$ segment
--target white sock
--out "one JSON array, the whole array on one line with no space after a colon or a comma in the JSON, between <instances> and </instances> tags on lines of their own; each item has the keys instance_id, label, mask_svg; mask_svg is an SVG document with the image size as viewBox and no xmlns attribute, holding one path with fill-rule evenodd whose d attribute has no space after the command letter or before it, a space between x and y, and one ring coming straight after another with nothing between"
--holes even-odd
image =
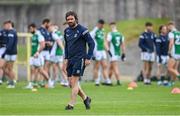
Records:
<instances>
[{"instance_id":1,"label":"white sock","mask_svg":"<svg viewBox=\"0 0 180 116\"><path fill-rule=\"evenodd\" d=\"M95 81L95 84L100 84L100 79L98 77Z\"/></svg>"}]
</instances>

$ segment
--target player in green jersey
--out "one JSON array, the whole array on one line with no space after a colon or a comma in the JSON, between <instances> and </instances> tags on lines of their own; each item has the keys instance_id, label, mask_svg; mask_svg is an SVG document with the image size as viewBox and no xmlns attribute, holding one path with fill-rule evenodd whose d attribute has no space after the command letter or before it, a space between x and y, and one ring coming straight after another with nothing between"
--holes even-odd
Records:
<instances>
[{"instance_id":1,"label":"player in green jersey","mask_svg":"<svg viewBox=\"0 0 180 116\"><path fill-rule=\"evenodd\" d=\"M99 86L100 82L100 71L102 68L102 70L104 81L103 85L112 85L111 81L108 76L108 72L106 59L107 59L105 48L105 33L103 28L104 24L104 20L100 19L98 22L96 27L91 31L91 35L95 42L95 47L94 54L95 58L96 62L95 60L94 71L94 75L95 85L98 86ZM101 67L101 68L100 70L100 65Z\"/></svg>"},{"instance_id":2,"label":"player in green jersey","mask_svg":"<svg viewBox=\"0 0 180 116\"><path fill-rule=\"evenodd\" d=\"M114 73L117 81L117 85L120 85L120 76L119 69L118 64L119 66L118 62L121 56L121 60L124 61L125 59L125 49L124 36L119 32L118 31L116 27L116 23L115 22L111 22L113 23L110 23L111 32L108 33L107 38L107 44L106 44L108 49L109 49L112 55L110 58L110 62L109 77L111 78Z\"/></svg>"},{"instance_id":3,"label":"player in green jersey","mask_svg":"<svg viewBox=\"0 0 180 116\"><path fill-rule=\"evenodd\" d=\"M52 62L53 68L53 73L52 71L53 78L51 78L51 80L49 84L51 88L53 88L55 83L55 80L58 79L59 70L61 73L61 85L66 86L68 86L68 82L66 74L62 71L63 59L64 48L63 41L63 37L62 33L58 30L58 26L54 25L50 25L49 29L48 29L50 33L51 39L52 37L53 43L52 48L50 52L50 61Z\"/></svg>"},{"instance_id":4,"label":"player in green jersey","mask_svg":"<svg viewBox=\"0 0 180 116\"><path fill-rule=\"evenodd\" d=\"M168 36L169 36L170 43L169 44L169 52L170 58L168 62L168 70L170 73L172 77L172 80L175 81L176 79L176 77L180 79L180 73L178 71L178 67L180 60L180 32L176 30L175 25L173 22L171 22L168 24L168 28L170 31Z\"/></svg>"},{"instance_id":5,"label":"player in green jersey","mask_svg":"<svg viewBox=\"0 0 180 116\"><path fill-rule=\"evenodd\" d=\"M33 88L33 84L36 83L37 79L37 74L39 73L43 76L46 81L48 81L49 77L48 73L43 69L44 63L44 59L42 55L40 54L42 50L43 50L45 45L44 38L40 32L41 31L38 31L35 24L31 24L28 26L29 32L33 33L32 34L31 41L31 55L30 59L31 71L31 76L30 81L28 85L29 86L26 86L27 89L31 89Z\"/></svg>"}]
</instances>

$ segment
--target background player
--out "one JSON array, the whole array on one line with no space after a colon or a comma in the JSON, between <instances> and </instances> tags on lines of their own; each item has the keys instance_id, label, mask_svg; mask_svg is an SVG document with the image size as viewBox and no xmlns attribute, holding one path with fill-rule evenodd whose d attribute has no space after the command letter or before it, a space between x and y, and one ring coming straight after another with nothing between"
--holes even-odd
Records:
<instances>
[{"instance_id":1,"label":"background player","mask_svg":"<svg viewBox=\"0 0 180 116\"><path fill-rule=\"evenodd\" d=\"M43 69L44 63L44 59L42 55L41 54L41 53L45 46L45 43L44 38L39 30L37 30L36 25L32 23L28 27L30 33L32 33L31 42L31 56L30 60L31 70L31 76L30 81L28 85L29 86L26 86L27 89L31 89L34 87L32 86L37 86L37 80L38 82L37 76L39 72L42 76L43 74L44 79L48 80L49 77L47 72Z\"/></svg>"},{"instance_id":2,"label":"background player","mask_svg":"<svg viewBox=\"0 0 180 116\"><path fill-rule=\"evenodd\" d=\"M153 31L153 24L149 22L148 21L145 25L146 29L145 28L145 32L143 32L140 36L139 42L139 46L142 52L141 53L141 59L143 62L143 70L144 84L148 85L151 84L151 80L150 78L151 76L152 66L155 59L155 54L154 52L156 36L154 32Z\"/></svg>"},{"instance_id":3,"label":"background player","mask_svg":"<svg viewBox=\"0 0 180 116\"><path fill-rule=\"evenodd\" d=\"M175 25L173 22L171 22L168 24L168 28L170 31L168 35L170 43L169 44L169 54L170 58L168 62L168 70L170 73L172 77L172 81L175 81L177 76L177 78L180 78L180 73L178 71L178 67L180 59L180 32L176 30ZM172 83L173 85L173 82Z\"/></svg>"},{"instance_id":4,"label":"background player","mask_svg":"<svg viewBox=\"0 0 180 116\"><path fill-rule=\"evenodd\" d=\"M50 25L49 30L51 37L53 40L53 44L50 54L50 60L53 64L53 80L52 78L50 84L53 89L55 83L55 79L56 80L58 79L59 71L61 72L61 85L66 86L67 88L68 84L69 86L66 74L65 75L64 71L62 71L63 58L64 48L63 41L63 37L60 31L59 31L57 26L55 25Z\"/></svg>"},{"instance_id":5,"label":"background player","mask_svg":"<svg viewBox=\"0 0 180 116\"><path fill-rule=\"evenodd\" d=\"M0 30L0 84L2 84L2 78L4 74L4 69L3 69L5 64L4 55L5 55L6 47L7 32L8 28L8 23L3 23L3 28L4 29Z\"/></svg>"},{"instance_id":6,"label":"background player","mask_svg":"<svg viewBox=\"0 0 180 116\"><path fill-rule=\"evenodd\" d=\"M44 19L42 22L42 24L40 28L39 29L39 30L43 36L45 40L45 47L41 53L44 58L45 62L44 68L46 72L50 75L50 61L49 63L50 59L50 51L52 47L52 41L50 36L50 32L49 34L48 29L50 25L51 24L50 19Z\"/></svg>"},{"instance_id":7,"label":"background player","mask_svg":"<svg viewBox=\"0 0 180 116\"><path fill-rule=\"evenodd\" d=\"M168 76L167 73L168 75L167 70L167 63L169 58L168 55L169 43L168 34L168 30L166 25L161 25L159 28L159 34L160 34L158 38L155 40L156 44L156 48L157 62L158 68L157 73L158 81L158 85L168 85L168 84L167 80L164 80L165 78L167 79Z\"/></svg>"},{"instance_id":8,"label":"background player","mask_svg":"<svg viewBox=\"0 0 180 116\"><path fill-rule=\"evenodd\" d=\"M13 21L12 23L9 19L9 21L6 21L5 24L7 24L7 32L6 45L5 58L4 58L6 62L5 67L5 75L9 77L10 80L9 81L7 88L15 88L15 84L14 82L15 78L15 74L13 70L14 63L16 59L17 53L17 41L18 43L17 33L15 29L13 27Z\"/></svg>"},{"instance_id":9,"label":"background player","mask_svg":"<svg viewBox=\"0 0 180 116\"><path fill-rule=\"evenodd\" d=\"M110 23L111 32L109 32L107 36L108 48L110 48L110 51L112 55L110 58L110 62L109 77L111 78L114 73L117 81L117 85L120 85L120 76L118 62L120 59L120 55L123 62L125 59L125 49L124 36L119 32L118 31L116 25L116 24L117 23L114 22Z\"/></svg>"},{"instance_id":10,"label":"background player","mask_svg":"<svg viewBox=\"0 0 180 116\"><path fill-rule=\"evenodd\" d=\"M100 19L98 22L96 27L91 31L91 35L94 40L96 44L94 52L95 59L94 70L94 75L95 85L98 86L99 86L100 82L100 77L97 77L101 74L97 74L101 72L100 69L101 68L102 70L103 75L104 79L104 83L102 84L107 85L112 85L111 81L108 76L108 69L106 60L107 58L105 48L105 33L103 28L104 26L104 22L105 24L104 20ZM103 66L101 67L99 66Z\"/></svg>"}]
</instances>

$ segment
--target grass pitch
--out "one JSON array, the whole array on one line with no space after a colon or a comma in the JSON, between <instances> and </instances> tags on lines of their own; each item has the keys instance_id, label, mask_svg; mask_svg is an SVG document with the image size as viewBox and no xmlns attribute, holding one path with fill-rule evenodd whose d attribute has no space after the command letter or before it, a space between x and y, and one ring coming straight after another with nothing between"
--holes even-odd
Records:
<instances>
[{"instance_id":1,"label":"grass pitch","mask_svg":"<svg viewBox=\"0 0 180 116\"><path fill-rule=\"evenodd\" d=\"M81 99L78 97L77 101L77 105L75 105L75 109L72 111L65 111L64 109L69 99L70 93L70 88L65 88L57 84L55 89L50 89L40 88L37 92L33 92L22 88L25 86L25 82L20 82L15 89L7 89L6 84L0 85L0 115L133 115L180 115L180 95L175 95L171 94L172 87L157 86L154 82L151 86L146 86L141 83L138 83L138 87L133 90L127 90L127 83L125 83L121 86L114 86L110 87L104 86L95 87L93 83L87 82L89 83L81 83L83 88L86 92L92 99L92 106L91 110L85 110L84 104L83 104ZM176 82L176 87L180 86L180 82Z\"/></svg>"}]
</instances>

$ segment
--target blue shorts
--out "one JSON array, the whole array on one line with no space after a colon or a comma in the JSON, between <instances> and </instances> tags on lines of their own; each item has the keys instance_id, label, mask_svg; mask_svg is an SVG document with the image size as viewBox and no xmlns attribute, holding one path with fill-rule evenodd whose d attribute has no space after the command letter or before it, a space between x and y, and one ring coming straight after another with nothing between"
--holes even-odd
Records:
<instances>
[{"instance_id":1,"label":"blue shorts","mask_svg":"<svg viewBox=\"0 0 180 116\"><path fill-rule=\"evenodd\" d=\"M85 68L85 64L84 59L81 59L77 60L68 60L67 69L67 75L68 77L75 76L79 76L79 77L83 76Z\"/></svg>"}]
</instances>

